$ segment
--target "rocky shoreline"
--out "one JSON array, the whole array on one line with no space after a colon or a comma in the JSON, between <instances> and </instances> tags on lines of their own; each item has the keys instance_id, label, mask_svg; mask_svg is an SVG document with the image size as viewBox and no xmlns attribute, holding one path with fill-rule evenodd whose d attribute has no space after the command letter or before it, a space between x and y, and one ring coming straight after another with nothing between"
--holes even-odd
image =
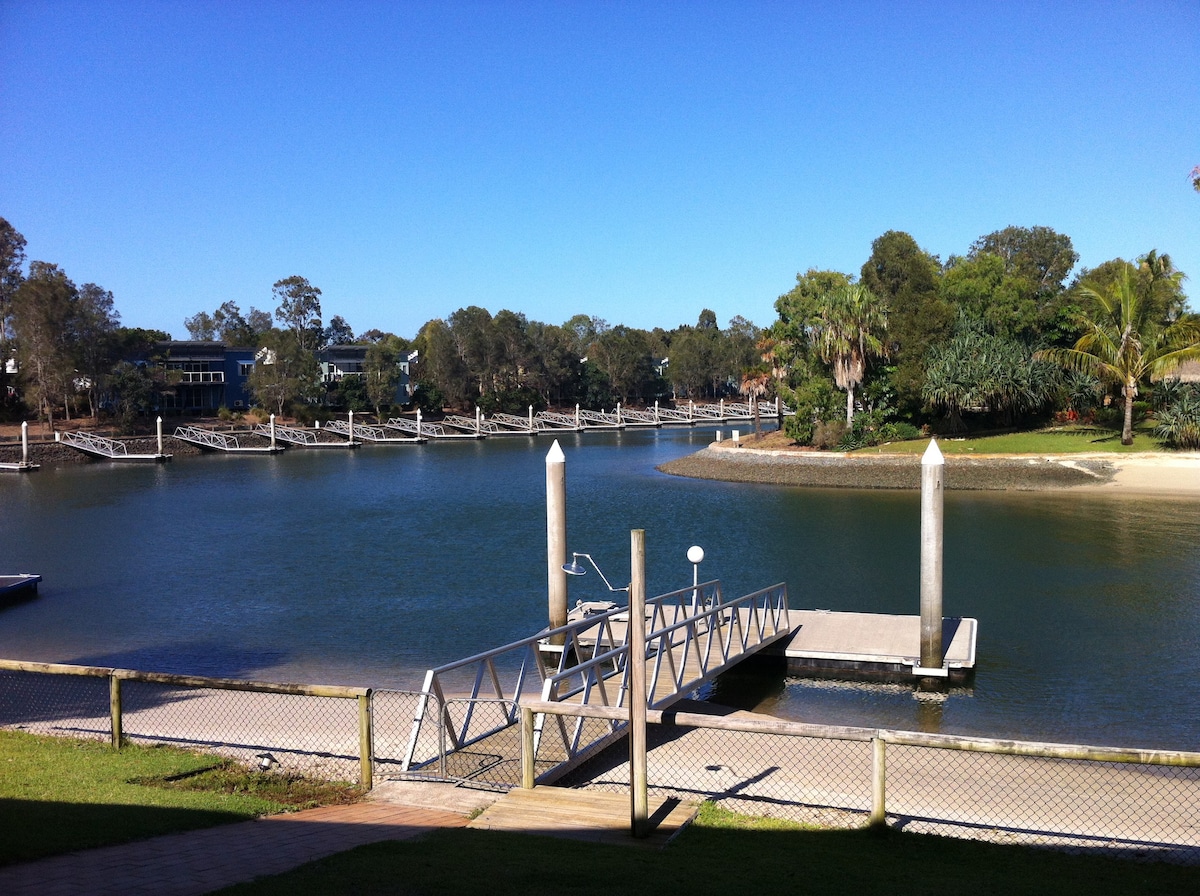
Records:
<instances>
[{"instance_id":1,"label":"rocky shoreline","mask_svg":"<svg viewBox=\"0 0 1200 896\"><path fill-rule=\"evenodd\" d=\"M748 483L835 488L886 489L919 489L921 462L919 455L849 455L842 453L757 450L713 445L693 454L658 466L661 472L684 477ZM1022 490L1033 491L1101 485L1112 482L1119 467L1108 459L1059 457L972 457L948 456L945 465L945 488L960 490Z\"/></svg>"}]
</instances>

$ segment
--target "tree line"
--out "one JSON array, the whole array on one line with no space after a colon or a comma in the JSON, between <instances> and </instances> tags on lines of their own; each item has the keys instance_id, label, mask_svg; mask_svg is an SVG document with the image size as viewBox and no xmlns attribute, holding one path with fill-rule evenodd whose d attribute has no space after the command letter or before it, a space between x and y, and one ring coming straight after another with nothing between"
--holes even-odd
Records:
<instances>
[{"instance_id":1,"label":"tree line","mask_svg":"<svg viewBox=\"0 0 1200 896\"><path fill-rule=\"evenodd\" d=\"M984 235L944 263L901 230L880 235L857 273L809 268L775 303L777 318L763 329L738 315L721 328L714 312L703 308L694 324L643 330L580 313L560 324L532 321L519 312L468 306L429 321L411 339L373 328L358 335L339 314L323 322L321 290L299 275L283 278L272 285L273 312L225 301L212 311L198 311L183 322L190 337L258 350L248 387L259 404L280 414L330 407L389 412L403 362L408 365L415 403L430 412L446 408L514 412L577 404L589 408L740 395L783 400L798 411L786 427L800 443L846 447L915 434L922 427L949 430L1027 425L1057 413L1086 418L1101 414L1114 398L1131 419L1140 389L1193 356L1195 318L1187 312L1182 273L1158 251L1076 270L1079 259L1068 236L1050 228L1012 226ZM125 417L147 410L172 383L169 371L152 352L169 334L123 327L111 293L92 283L77 288L57 265L33 260L25 274L25 239L0 218L0 348L5 359L5 413L36 413L44 419L110 410ZM367 345L361 375L323 384L315 355L320 349L349 344Z\"/></svg>"}]
</instances>

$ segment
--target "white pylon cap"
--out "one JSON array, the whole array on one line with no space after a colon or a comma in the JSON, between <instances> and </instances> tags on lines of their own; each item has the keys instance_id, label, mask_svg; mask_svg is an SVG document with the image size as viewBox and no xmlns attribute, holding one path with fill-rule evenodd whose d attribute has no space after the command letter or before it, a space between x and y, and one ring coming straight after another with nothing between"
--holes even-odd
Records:
<instances>
[{"instance_id":1,"label":"white pylon cap","mask_svg":"<svg viewBox=\"0 0 1200 896\"><path fill-rule=\"evenodd\" d=\"M931 439L929 444L922 457L922 465L944 465L944 457L937 444L935 439Z\"/></svg>"},{"instance_id":2,"label":"white pylon cap","mask_svg":"<svg viewBox=\"0 0 1200 896\"><path fill-rule=\"evenodd\" d=\"M565 463L565 455L561 448L557 439L555 439L546 457L546 463Z\"/></svg>"}]
</instances>

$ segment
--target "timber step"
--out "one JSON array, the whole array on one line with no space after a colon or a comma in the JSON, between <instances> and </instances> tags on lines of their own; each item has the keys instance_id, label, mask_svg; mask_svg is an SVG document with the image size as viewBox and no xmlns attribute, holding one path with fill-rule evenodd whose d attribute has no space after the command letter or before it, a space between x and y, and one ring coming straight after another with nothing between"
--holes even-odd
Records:
<instances>
[{"instance_id":1,"label":"timber step","mask_svg":"<svg viewBox=\"0 0 1200 896\"><path fill-rule=\"evenodd\" d=\"M699 801L652 797L649 806L652 831L646 838L634 838L631 833L631 804L629 794L541 786L531 789L513 789L468 824L470 828L516 832L620 845L633 845L663 848L693 819L701 807Z\"/></svg>"}]
</instances>

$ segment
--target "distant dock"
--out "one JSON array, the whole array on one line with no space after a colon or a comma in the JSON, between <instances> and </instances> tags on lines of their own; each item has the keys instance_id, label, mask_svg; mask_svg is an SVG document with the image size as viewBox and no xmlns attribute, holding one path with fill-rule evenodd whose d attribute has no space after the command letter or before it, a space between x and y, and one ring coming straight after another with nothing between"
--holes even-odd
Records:
<instances>
[{"instance_id":1,"label":"distant dock","mask_svg":"<svg viewBox=\"0 0 1200 896\"><path fill-rule=\"evenodd\" d=\"M0 576L0 601L4 601L36 596L38 584L42 579L41 575L27 574L19 574L15 575Z\"/></svg>"},{"instance_id":2,"label":"distant dock","mask_svg":"<svg viewBox=\"0 0 1200 896\"><path fill-rule=\"evenodd\" d=\"M790 610L789 618L795 633L765 650L763 655L786 658L788 674L872 680L910 681L917 677L944 677L957 682L973 674L976 656L977 619L943 617L943 667L937 670L920 669L920 616L814 610Z\"/></svg>"}]
</instances>

